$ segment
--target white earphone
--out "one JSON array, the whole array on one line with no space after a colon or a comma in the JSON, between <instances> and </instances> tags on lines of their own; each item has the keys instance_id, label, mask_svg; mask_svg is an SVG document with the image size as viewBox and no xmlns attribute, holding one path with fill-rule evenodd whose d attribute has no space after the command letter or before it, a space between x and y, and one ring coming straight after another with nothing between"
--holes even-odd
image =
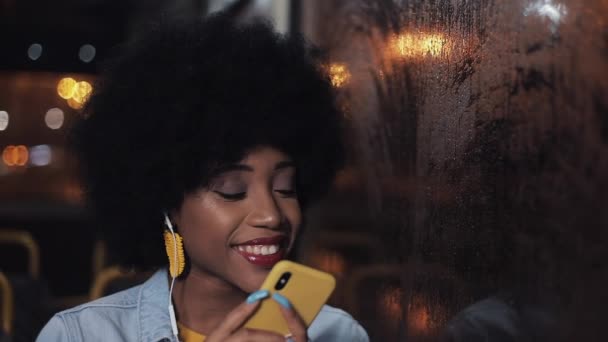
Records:
<instances>
[{"instance_id":1,"label":"white earphone","mask_svg":"<svg viewBox=\"0 0 608 342\"><path fill-rule=\"evenodd\" d=\"M169 293L169 304L168 308L171 322L172 331L177 340L179 341L178 333L178 329L176 319L175 311L172 302L172 293L175 280L175 277L171 276L172 278ZM174 250L174 261L177 265L178 256L177 241L174 230L167 213L164 213L165 224L171 233L173 238L174 244L173 242Z\"/></svg>"}]
</instances>

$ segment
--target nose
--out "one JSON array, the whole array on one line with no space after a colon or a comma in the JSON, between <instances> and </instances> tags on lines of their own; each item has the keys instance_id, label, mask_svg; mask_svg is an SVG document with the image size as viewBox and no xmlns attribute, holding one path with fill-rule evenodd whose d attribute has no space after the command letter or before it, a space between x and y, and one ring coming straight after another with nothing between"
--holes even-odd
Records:
<instances>
[{"instance_id":1,"label":"nose","mask_svg":"<svg viewBox=\"0 0 608 342\"><path fill-rule=\"evenodd\" d=\"M278 229L280 226L283 218L282 212L275 199L271 194L265 193L252 198L252 209L247 218L247 223L254 227L272 229Z\"/></svg>"}]
</instances>

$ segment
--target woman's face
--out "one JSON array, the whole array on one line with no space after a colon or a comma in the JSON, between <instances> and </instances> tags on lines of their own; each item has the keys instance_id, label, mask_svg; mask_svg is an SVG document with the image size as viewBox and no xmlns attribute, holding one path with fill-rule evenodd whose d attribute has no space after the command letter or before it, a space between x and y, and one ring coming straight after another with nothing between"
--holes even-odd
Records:
<instances>
[{"instance_id":1,"label":"woman's face","mask_svg":"<svg viewBox=\"0 0 608 342\"><path fill-rule=\"evenodd\" d=\"M272 266L284 257L292 246L302 220L300 208L295 186L295 167L292 160L285 154L271 147L259 147L248 154L239 163L229 166L210 181L209 186L186 196L180 209L174 213L174 220L183 239L185 251L191 263L189 276L201 276L221 282L226 282L247 292L251 292L258 289Z\"/></svg>"}]
</instances>

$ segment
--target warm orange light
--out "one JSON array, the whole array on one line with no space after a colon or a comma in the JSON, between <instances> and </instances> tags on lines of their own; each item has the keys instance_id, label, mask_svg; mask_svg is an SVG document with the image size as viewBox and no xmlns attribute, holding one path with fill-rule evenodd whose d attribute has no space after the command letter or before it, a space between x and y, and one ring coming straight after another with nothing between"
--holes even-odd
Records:
<instances>
[{"instance_id":1,"label":"warm orange light","mask_svg":"<svg viewBox=\"0 0 608 342\"><path fill-rule=\"evenodd\" d=\"M440 56L443 53L447 52L447 40L445 36L441 34L409 33L404 33L402 34L394 35L390 41L390 46L393 53L395 55L402 58L418 58L427 56L436 57Z\"/></svg>"},{"instance_id":2,"label":"warm orange light","mask_svg":"<svg viewBox=\"0 0 608 342\"><path fill-rule=\"evenodd\" d=\"M398 288L394 287L388 289L382 293L381 301L380 303L382 312L393 322L397 322L401 320L402 314L402 290Z\"/></svg>"},{"instance_id":3,"label":"warm orange light","mask_svg":"<svg viewBox=\"0 0 608 342\"><path fill-rule=\"evenodd\" d=\"M73 109L79 110L80 109L84 106L84 103L79 102L75 100L72 98L71 98L67 100L68 105Z\"/></svg>"},{"instance_id":4,"label":"warm orange light","mask_svg":"<svg viewBox=\"0 0 608 342\"><path fill-rule=\"evenodd\" d=\"M20 145L16 146L10 145L3 150L2 157L4 163L8 166L22 166L26 165L26 164L29 159L29 155L27 147Z\"/></svg>"},{"instance_id":5,"label":"warm orange light","mask_svg":"<svg viewBox=\"0 0 608 342\"><path fill-rule=\"evenodd\" d=\"M346 267L346 263L343 257L339 254L335 252L327 250L321 250L318 252L313 254L312 263L318 268L333 275L340 276L344 274Z\"/></svg>"},{"instance_id":6,"label":"warm orange light","mask_svg":"<svg viewBox=\"0 0 608 342\"><path fill-rule=\"evenodd\" d=\"M331 63L328 70L332 85L333 86L339 88L346 84L350 79L351 75L346 65L341 63Z\"/></svg>"},{"instance_id":7,"label":"warm orange light","mask_svg":"<svg viewBox=\"0 0 608 342\"><path fill-rule=\"evenodd\" d=\"M68 99L72 98L76 90L76 86L77 82L72 78L66 77L68 78L62 78L59 82L57 86L57 92L60 97L67 100Z\"/></svg>"},{"instance_id":8,"label":"warm orange light","mask_svg":"<svg viewBox=\"0 0 608 342\"><path fill-rule=\"evenodd\" d=\"M82 188L77 184L73 183L69 183L64 186L63 191L63 195L66 200L73 203L80 203L83 199L83 193Z\"/></svg>"},{"instance_id":9,"label":"warm orange light","mask_svg":"<svg viewBox=\"0 0 608 342\"><path fill-rule=\"evenodd\" d=\"M428 311L426 307L422 306L418 306L413 308L411 306L408 312L408 326L410 331L417 334L423 334L427 333L430 329L430 316Z\"/></svg>"},{"instance_id":10,"label":"warm orange light","mask_svg":"<svg viewBox=\"0 0 608 342\"><path fill-rule=\"evenodd\" d=\"M81 81L76 84L75 90L72 96L72 99L80 103L85 103L88 97L91 93L93 89L90 83L89 83L85 81Z\"/></svg>"},{"instance_id":11,"label":"warm orange light","mask_svg":"<svg viewBox=\"0 0 608 342\"><path fill-rule=\"evenodd\" d=\"M21 166L25 166L29 159L29 153L28 148L22 145L20 145L16 147L17 154L16 165Z\"/></svg>"},{"instance_id":12,"label":"warm orange light","mask_svg":"<svg viewBox=\"0 0 608 342\"><path fill-rule=\"evenodd\" d=\"M8 166L12 166L14 165L12 161L13 160L12 155L12 151L14 148L14 146L8 145L10 146L6 146L4 150L3 149L2 158L4 163Z\"/></svg>"},{"instance_id":13,"label":"warm orange light","mask_svg":"<svg viewBox=\"0 0 608 342\"><path fill-rule=\"evenodd\" d=\"M85 81L78 81L72 78L67 77L60 80L57 87L57 92L59 96L66 100L69 106L74 109L81 109L84 105L93 91L93 87L89 82Z\"/></svg>"}]
</instances>

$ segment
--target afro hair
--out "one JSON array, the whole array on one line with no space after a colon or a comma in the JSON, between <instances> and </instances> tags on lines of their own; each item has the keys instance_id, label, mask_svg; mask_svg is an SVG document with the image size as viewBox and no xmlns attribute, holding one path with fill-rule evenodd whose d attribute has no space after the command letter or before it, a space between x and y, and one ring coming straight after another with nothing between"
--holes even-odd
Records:
<instances>
[{"instance_id":1,"label":"afro hair","mask_svg":"<svg viewBox=\"0 0 608 342\"><path fill-rule=\"evenodd\" d=\"M328 191L336 173L343 163L343 148L341 134L341 115L335 104L330 80L321 70L320 61L301 37L280 35L274 32L269 24L259 21L239 25L224 13L203 20L185 23L162 22L120 52L119 56L108 62L84 110L84 118L73 128L72 145L81 164L88 201L116 263L132 268L147 270L167 264L162 243L163 212L179 208L185 195L206 186L217 168L240 161L247 152L258 146L273 146L293 158L297 168L296 185L301 206L305 208Z\"/></svg>"}]
</instances>

